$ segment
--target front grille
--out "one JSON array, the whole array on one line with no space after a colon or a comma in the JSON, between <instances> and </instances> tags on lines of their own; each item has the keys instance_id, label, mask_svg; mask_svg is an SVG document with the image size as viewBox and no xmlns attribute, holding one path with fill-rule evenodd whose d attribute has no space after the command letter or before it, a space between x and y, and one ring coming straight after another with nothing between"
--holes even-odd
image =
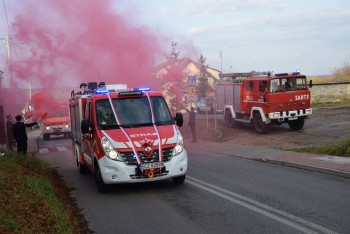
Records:
<instances>
[{"instance_id":1,"label":"front grille","mask_svg":"<svg viewBox=\"0 0 350 234\"><path fill-rule=\"evenodd\" d=\"M155 162L159 162L159 150L155 150L151 156L147 157L146 157L142 151L138 151L138 153L140 157L141 163L148 163ZM136 155L134 155L133 151L128 151L130 152L122 152L120 153L122 158L126 165L137 165L137 162ZM162 149L163 157L163 162L167 162L171 160L172 155L173 151L174 148L164 148L166 149Z\"/></svg>"}]
</instances>

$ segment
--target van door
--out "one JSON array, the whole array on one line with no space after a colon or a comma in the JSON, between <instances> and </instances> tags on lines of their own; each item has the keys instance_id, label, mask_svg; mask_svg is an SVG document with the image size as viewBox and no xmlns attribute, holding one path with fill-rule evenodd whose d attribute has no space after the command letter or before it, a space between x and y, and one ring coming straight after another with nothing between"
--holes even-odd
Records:
<instances>
[{"instance_id":1,"label":"van door","mask_svg":"<svg viewBox=\"0 0 350 234\"><path fill-rule=\"evenodd\" d=\"M92 104L91 100L90 100L86 102L85 107L84 117L83 119L87 120L91 123L91 127L89 128L89 132L88 132L83 135L82 144L82 151L83 157L85 161L87 166L91 169L93 168L93 150L94 128L92 122L93 124Z\"/></svg>"}]
</instances>

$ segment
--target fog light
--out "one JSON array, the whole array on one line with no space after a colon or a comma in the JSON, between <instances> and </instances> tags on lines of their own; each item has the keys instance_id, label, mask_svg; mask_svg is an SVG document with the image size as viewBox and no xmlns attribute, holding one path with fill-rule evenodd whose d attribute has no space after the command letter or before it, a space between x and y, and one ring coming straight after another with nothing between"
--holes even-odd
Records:
<instances>
[{"instance_id":1,"label":"fog light","mask_svg":"<svg viewBox=\"0 0 350 234\"><path fill-rule=\"evenodd\" d=\"M113 180L117 178L117 175L112 175L112 178Z\"/></svg>"}]
</instances>

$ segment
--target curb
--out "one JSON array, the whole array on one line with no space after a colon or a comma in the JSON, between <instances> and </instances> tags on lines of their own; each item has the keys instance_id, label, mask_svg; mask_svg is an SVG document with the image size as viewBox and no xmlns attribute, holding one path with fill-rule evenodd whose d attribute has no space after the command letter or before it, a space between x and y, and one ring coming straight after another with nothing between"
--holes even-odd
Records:
<instances>
[{"instance_id":1,"label":"curb","mask_svg":"<svg viewBox=\"0 0 350 234\"><path fill-rule=\"evenodd\" d=\"M256 161L259 161L269 163L290 167L301 169L318 172L322 173L327 174L338 176L346 178L350 178L350 173L345 172L337 170L330 169L314 166L306 165L295 163L288 162L275 160L265 159L259 159Z\"/></svg>"}]
</instances>

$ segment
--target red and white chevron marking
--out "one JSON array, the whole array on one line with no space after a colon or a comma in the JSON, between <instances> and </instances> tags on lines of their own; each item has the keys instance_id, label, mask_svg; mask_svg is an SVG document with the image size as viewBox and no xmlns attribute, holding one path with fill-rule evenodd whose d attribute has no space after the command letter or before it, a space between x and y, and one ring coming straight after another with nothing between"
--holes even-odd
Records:
<instances>
[{"instance_id":1,"label":"red and white chevron marking","mask_svg":"<svg viewBox=\"0 0 350 234\"><path fill-rule=\"evenodd\" d=\"M72 151L73 150L73 146L59 146L55 147L41 148L39 150L39 153L46 153L57 152L61 152Z\"/></svg>"}]
</instances>

